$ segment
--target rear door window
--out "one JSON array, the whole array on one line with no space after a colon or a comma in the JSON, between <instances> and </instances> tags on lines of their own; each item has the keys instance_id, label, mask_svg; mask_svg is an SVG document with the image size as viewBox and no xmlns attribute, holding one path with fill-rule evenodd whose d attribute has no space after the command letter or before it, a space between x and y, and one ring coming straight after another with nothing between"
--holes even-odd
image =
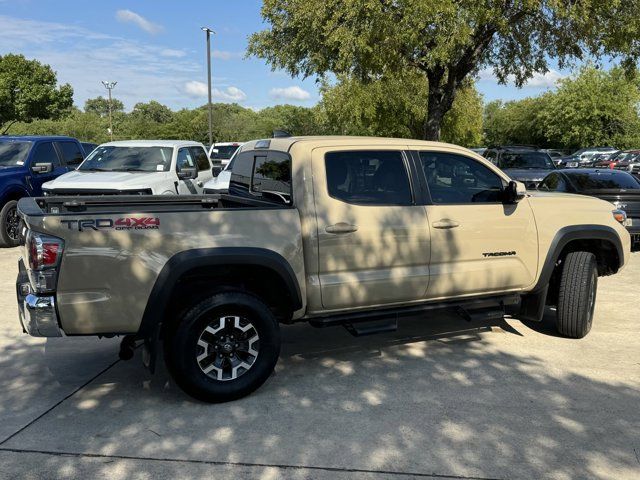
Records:
<instances>
[{"instance_id":1,"label":"rear door window","mask_svg":"<svg viewBox=\"0 0 640 480\"><path fill-rule=\"evenodd\" d=\"M364 205L411 205L413 201L410 183L402 153L398 151L346 151L344 152L328 152L325 157L325 164L328 190L331 197L349 203Z\"/></svg>"},{"instance_id":2,"label":"rear door window","mask_svg":"<svg viewBox=\"0 0 640 480\"><path fill-rule=\"evenodd\" d=\"M78 144L74 142L66 141L60 141L56 143L62 155L62 157L66 165L74 167L83 162L84 156Z\"/></svg>"}]
</instances>

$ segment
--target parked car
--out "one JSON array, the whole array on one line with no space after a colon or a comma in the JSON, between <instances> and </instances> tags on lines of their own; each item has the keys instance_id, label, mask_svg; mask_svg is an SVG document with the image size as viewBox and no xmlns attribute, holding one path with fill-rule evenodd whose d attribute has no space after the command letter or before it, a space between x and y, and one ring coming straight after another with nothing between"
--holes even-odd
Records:
<instances>
[{"instance_id":1,"label":"parked car","mask_svg":"<svg viewBox=\"0 0 640 480\"><path fill-rule=\"evenodd\" d=\"M161 341L168 369L178 385L195 398L211 402L229 401L251 393L269 378L279 357L281 325L304 321L319 327L343 325L355 335L395 330L397 318L442 309L457 309L470 319L501 319L509 306L520 319L541 322L546 304L556 306L556 328L565 336L579 338L588 334L592 324L598 276L616 273L629 259L630 243L622 212L600 199L529 192L494 165L466 149L446 144L400 139L353 137L291 137L249 141L235 158L228 195L185 197L85 197L80 204L62 196L20 200L19 211L26 227L25 245L16 286L23 330L35 336L124 334L120 357L131 358L136 342L142 342L147 364L152 367Z\"/></svg>"},{"instance_id":2,"label":"parked car","mask_svg":"<svg viewBox=\"0 0 640 480\"><path fill-rule=\"evenodd\" d=\"M220 171L224 169L237 149L243 144L239 142L219 142L214 144L210 147L209 156L217 172L213 172L215 177Z\"/></svg>"},{"instance_id":3,"label":"parked car","mask_svg":"<svg viewBox=\"0 0 640 480\"><path fill-rule=\"evenodd\" d=\"M560 150L556 149L542 149L540 150L548 154L551 158L555 165L558 165L559 161L566 156L566 155L567 154Z\"/></svg>"},{"instance_id":4,"label":"parked car","mask_svg":"<svg viewBox=\"0 0 640 480\"><path fill-rule=\"evenodd\" d=\"M203 145L197 142L173 140L137 140L133 141L116 141L103 144L96 148L77 169L43 185L43 190L46 195L102 195L125 194L195 194L202 193L203 185L212 178L212 167Z\"/></svg>"},{"instance_id":5,"label":"parked car","mask_svg":"<svg viewBox=\"0 0 640 480\"><path fill-rule=\"evenodd\" d=\"M617 159L616 163L614 166L615 169L626 171L633 174L640 174L640 150L629 150L624 152L624 155Z\"/></svg>"},{"instance_id":6,"label":"parked car","mask_svg":"<svg viewBox=\"0 0 640 480\"><path fill-rule=\"evenodd\" d=\"M16 246L18 242L18 219L16 211L17 200L24 197L42 195L42 184L59 176L73 169L83 161L84 153L80 144L76 139L68 137L52 136L0 136L0 247L7 247Z\"/></svg>"},{"instance_id":7,"label":"parked car","mask_svg":"<svg viewBox=\"0 0 640 480\"><path fill-rule=\"evenodd\" d=\"M631 234L632 246L634 250L640 249L640 181L632 175L626 172L608 169L575 169L573 170L559 170L548 175L539 186L539 191L546 191L578 194L592 196L611 202L616 208L625 212L627 217L624 225Z\"/></svg>"},{"instance_id":8,"label":"parked car","mask_svg":"<svg viewBox=\"0 0 640 480\"><path fill-rule=\"evenodd\" d=\"M551 171L555 170L556 168L549 154L535 147L516 145L491 147L486 151L484 156L499 167L513 179L524 183L528 189L533 189L537 188L539 182Z\"/></svg>"},{"instance_id":9,"label":"parked car","mask_svg":"<svg viewBox=\"0 0 640 480\"><path fill-rule=\"evenodd\" d=\"M217 194L228 193L230 179L235 157L242 151L242 147L239 147L234 153L229 162L220 173L204 185L203 190L205 194Z\"/></svg>"},{"instance_id":10,"label":"parked car","mask_svg":"<svg viewBox=\"0 0 640 480\"><path fill-rule=\"evenodd\" d=\"M98 145L98 144L86 142L81 142L81 145L85 154L85 157L89 155Z\"/></svg>"},{"instance_id":11,"label":"parked car","mask_svg":"<svg viewBox=\"0 0 640 480\"><path fill-rule=\"evenodd\" d=\"M482 156L483 156L487 149L486 147L473 147L475 148L470 148L470 150Z\"/></svg>"},{"instance_id":12,"label":"parked car","mask_svg":"<svg viewBox=\"0 0 640 480\"><path fill-rule=\"evenodd\" d=\"M562 168L581 168L590 166L592 163L592 157L598 154L606 154L610 155L618 151L618 149L611 147L592 147L590 148L584 148L578 150L569 156L560 160L559 167Z\"/></svg>"}]
</instances>

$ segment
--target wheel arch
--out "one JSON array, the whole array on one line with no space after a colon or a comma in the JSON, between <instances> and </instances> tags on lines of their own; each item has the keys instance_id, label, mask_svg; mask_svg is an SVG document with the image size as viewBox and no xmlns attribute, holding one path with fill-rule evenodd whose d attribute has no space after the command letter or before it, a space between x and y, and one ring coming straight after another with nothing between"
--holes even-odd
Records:
<instances>
[{"instance_id":1,"label":"wheel arch","mask_svg":"<svg viewBox=\"0 0 640 480\"><path fill-rule=\"evenodd\" d=\"M544 313L544 306L557 301L557 291L558 273L565 257L568 253L578 251L585 251L593 253L596 257L599 276L616 273L624 260L624 252L622 242L617 232L611 227L603 225L573 225L561 228L554 237L549 248L537 282L532 290L528 294L523 295L520 316L526 320L541 321Z\"/></svg>"},{"instance_id":2,"label":"wheel arch","mask_svg":"<svg viewBox=\"0 0 640 480\"><path fill-rule=\"evenodd\" d=\"M186 297L184 303L222 288L239 287L257 296L268 295L282 309L279 316L281 320L287 320L286 316L303 307L300 287L292 267L283 256L269 249L249 247L218 247L183 251L174 255L165 265L157 278L147 301L137 338L151 338L158 327L164 322L171 307L184 293Z\"/></svg>"}]
</instances>

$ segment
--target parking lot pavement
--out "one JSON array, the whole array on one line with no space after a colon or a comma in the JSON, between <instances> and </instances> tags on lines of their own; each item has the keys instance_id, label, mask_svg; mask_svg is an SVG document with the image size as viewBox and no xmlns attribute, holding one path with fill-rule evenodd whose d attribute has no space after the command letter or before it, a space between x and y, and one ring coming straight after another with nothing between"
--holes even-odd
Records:
<instances>
[{"instance_id":1,"label":"parking lot pavement","mask_svg":"<svg viewBox=\"0 0 640 480\"><path fill-rule=\"evenodd\" d=\"M117 341L76 338L41 340L20 335L14 297L15 251L0 251L0 304L2 308L0 346L0 439L0 475L4 478L376 478L494 478L525 479L640 478L640 324L635 290L640 283L640 254L617 276L601 278L593 330L586 339L576 341L555 336L549 315L544 324L526 325L514 319L472 325L451 314L405 321L395 333L354 339L341 328L318 330L305 325L284 327L282 356L274 376L254 395L229 404L207 405L191 400L174 386L164 371L149 376L138 360L117 362Z\"/></svg>"}]
</instances>

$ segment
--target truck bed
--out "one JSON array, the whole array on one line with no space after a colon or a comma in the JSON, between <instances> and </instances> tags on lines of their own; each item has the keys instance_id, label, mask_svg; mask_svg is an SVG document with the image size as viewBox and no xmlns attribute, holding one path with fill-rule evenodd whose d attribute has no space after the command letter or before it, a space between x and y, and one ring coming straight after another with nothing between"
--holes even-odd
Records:
<instances>
[{"instance_id":1,"label":"truck bed","mask_svg":"<svg viewBox=\"0 0 640 480\"><path fill-rule=\"evenodd\" d=\"M56 300L62 326L66 334L135 333L138 329L151 291L157 280L167 268L174 268L185 255L207 268L200 260L207 256L223 255L231 249L277 258L291 269L304 293L305 280L300 215L295 207L224 195L187 196L111 196L26 198L19 201L19 213L28 229L61 238L64 242L64 252L59 272Z\"/></svg>"}]
</instances>

